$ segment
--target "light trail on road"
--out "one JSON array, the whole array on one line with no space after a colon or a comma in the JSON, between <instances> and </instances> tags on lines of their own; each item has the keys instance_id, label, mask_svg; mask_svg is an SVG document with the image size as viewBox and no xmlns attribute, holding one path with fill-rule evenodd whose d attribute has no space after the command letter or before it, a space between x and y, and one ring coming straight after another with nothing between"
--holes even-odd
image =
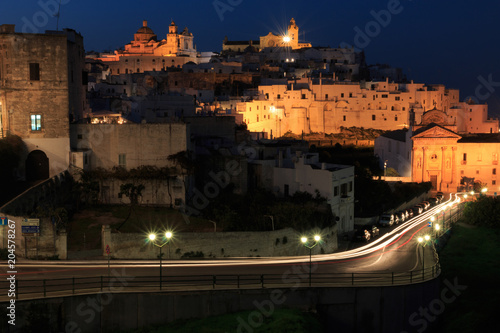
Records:
<instances>
[{"instance_id":1,"label":"light trail on road","mask_svg":"<svg viewBox=\"0 0 500 333\"><path fill-rule=\"evenodd\" d=\"M327 254L315 255L311 257L312 262L322 265L326 265L350 262L373 258L377 258L377 263L382 255L387 256L391 252L402 248L410 243L414 236L426 228L429 219L445 207L454 208L449 205L456 206L461 200L458 193L451 194L448 200L437 205L397 226L392 230L369 243L358 248L342 252ZM309 256L293 256L295 257L249 258L238 258L210 260L163 260L163 265L169 269L176 268L230 267L241 266L278 266L302 264L309 262ZM56 272L65 273L105 268L107 264L106 260L55 262L50 263L37 261L29 263L23 262L18 263L17 267L27 269L31 268L31 271L18 272L18 275L36 275L48 272ZM153 268L159 266L158 260L112 260L112 268ZM52 270L42 271L35 271L34 268L53 268Z\"/></svg>"}]
</instances>

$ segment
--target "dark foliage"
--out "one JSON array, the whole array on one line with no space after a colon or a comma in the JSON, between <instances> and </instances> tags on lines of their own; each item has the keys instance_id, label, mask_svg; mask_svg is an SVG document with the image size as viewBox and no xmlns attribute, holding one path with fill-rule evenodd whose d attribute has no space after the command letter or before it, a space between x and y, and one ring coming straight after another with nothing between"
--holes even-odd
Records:
<instances>
[{"instance_id":1,"label":"dark foliage","mask_svg":"<svg viewBox=\"0 0 500 333\"><path fill-rule=\"evenodd\" d=\"M499 228L500 226L500 197L480 196L477 201L471 202L466 203L464 209L463 213L464 219L467 223L481 226Z\"/></svg>"}]
</instances>

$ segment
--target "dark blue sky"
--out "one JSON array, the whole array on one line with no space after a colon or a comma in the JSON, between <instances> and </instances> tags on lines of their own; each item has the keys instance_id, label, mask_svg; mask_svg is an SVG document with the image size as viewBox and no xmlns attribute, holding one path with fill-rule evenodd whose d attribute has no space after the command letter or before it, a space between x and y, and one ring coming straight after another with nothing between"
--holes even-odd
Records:
<instances>
[{"instance_id":1,"label":"dark blue sky","mask_svg":"<svg viewBox=\"0 0 500 333\"><path fill-rule=\"evenodd\" d=\"M342 43L360 46L365 49L367 63L387 63L395 67L401 67L411 80L432 84L442 83L448 87L461 89L461 99L471 96L490 105L490 112L500 117L500 37L498 23L500 12L500 2L491 0L457 0L453 1L433 0L350 0L344 1L322 0L317 1L279 0L275 1L251 0L185 0L181 1L149 0L108 0L100 1L62 0L59 28L73 28L84 36L86 50L96 50L115 49L129 42L145 18L159 38L164 38L172 18L182 30L186 25L194 35L198 51L220 51L223 38L227 35L230 40L243 40L256 39L270 31L277 32L285 28L291 17L295 18L301 33L305 33L305 39L315 46L337 46ZM0 23L15 23L18 31L34 29L41 31L56 28L56 18L45 14L57 0L40 0L4 1L0 13ZM378 24L372 13L387 9L393 5L389 23ZM369 34L366 39L359 38L359 30L366 32L368 27ZM42 4L48 4L48 9L44 11ZM218 14L215 5L220 7Z\"/></svg>"}]
</instances>

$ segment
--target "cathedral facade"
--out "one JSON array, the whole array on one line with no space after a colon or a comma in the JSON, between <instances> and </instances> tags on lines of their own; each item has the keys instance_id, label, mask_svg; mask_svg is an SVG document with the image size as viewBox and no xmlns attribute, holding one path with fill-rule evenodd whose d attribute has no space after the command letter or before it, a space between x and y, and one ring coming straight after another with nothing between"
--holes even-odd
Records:
<instances>
[{"instance_id":1,"label":"cathedral facade","mask_svg":"<svg viewBox=\"0 0 500 333\"><path fill-rule=\"evenodd\" d=\"M135 34L133 39L129 44L125 45L123 50L117 50L112 54L104 54L97 58L109 66L110 74L114 75L134 73L142 73L148 71L159 71L164 70L169 67L181 68L187 62L198 62L198 53L194 44L194 37L186 27L181 33L173 20L169 27L169 31L165 39L159 40L153 30L148 25L147 21L143 21L143 26L139 28Z\"/></svg>"}]
</instances>

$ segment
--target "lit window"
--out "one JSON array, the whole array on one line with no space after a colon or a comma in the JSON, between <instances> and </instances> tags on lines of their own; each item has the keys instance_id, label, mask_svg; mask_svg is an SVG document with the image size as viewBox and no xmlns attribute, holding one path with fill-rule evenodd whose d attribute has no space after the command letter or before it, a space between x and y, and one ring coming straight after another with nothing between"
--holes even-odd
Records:
<instances>
[{"instance_id":1,"label":"lit window","mask_svg":"<svg viewBox=\"0 0 500 333\"><path fill-rule=\"evenodd\" d=\"M40 131L41 129L41 115L31 115L31 130L34 131Z\"/></svg>"}]
</instances>

